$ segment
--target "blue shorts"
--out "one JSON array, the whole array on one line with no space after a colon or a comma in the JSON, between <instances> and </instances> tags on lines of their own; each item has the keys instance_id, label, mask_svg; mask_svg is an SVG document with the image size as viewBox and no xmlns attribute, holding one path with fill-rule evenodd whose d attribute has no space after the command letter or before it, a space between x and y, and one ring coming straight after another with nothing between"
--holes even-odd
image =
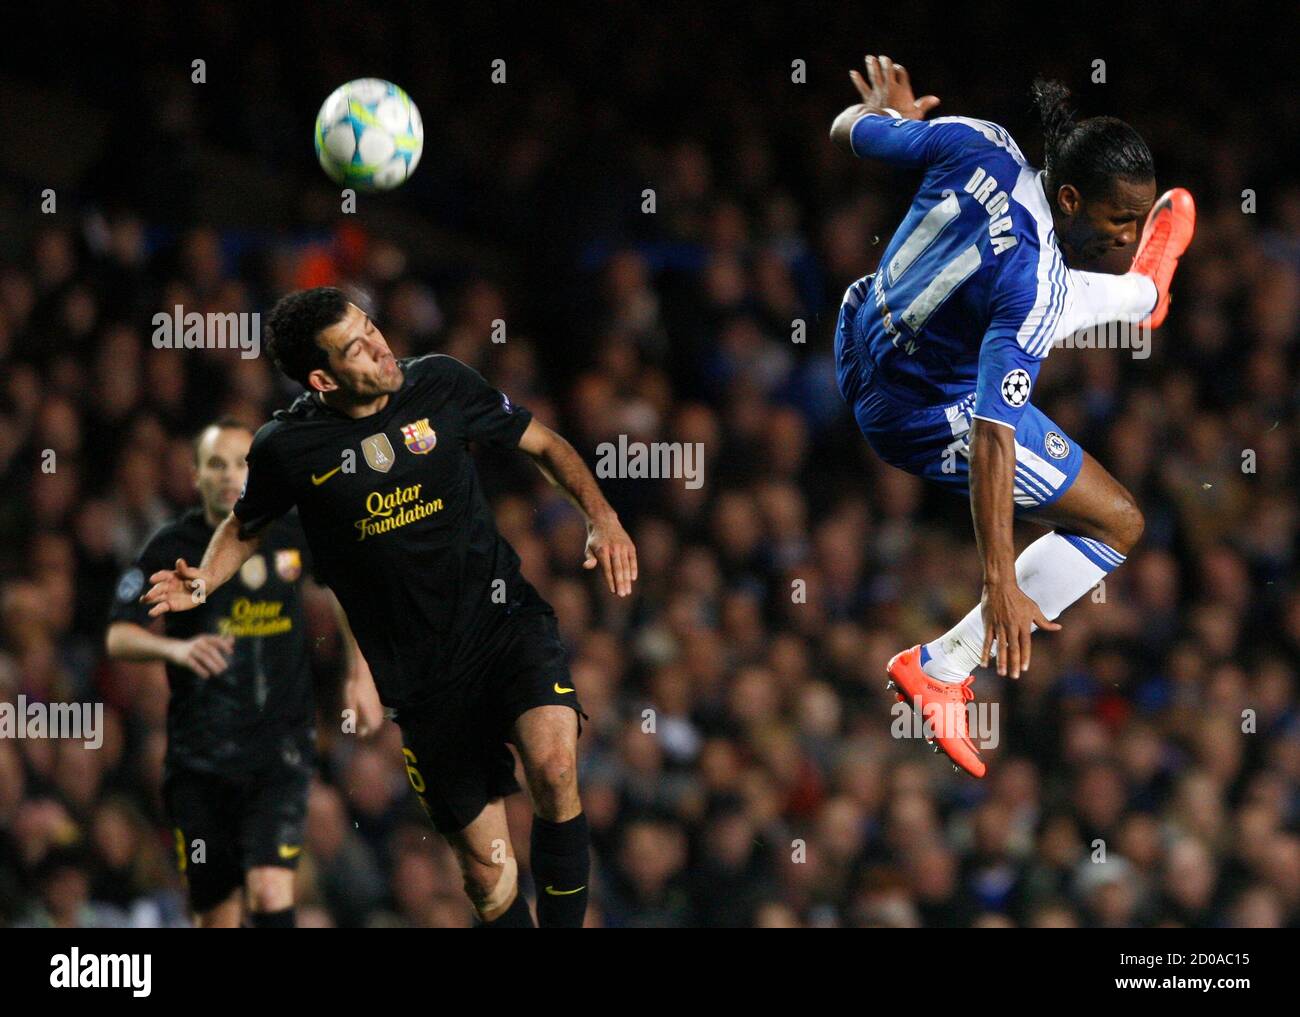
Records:
<instances>
[{"instance_id":1,"label":"blue shorts","mask_svg":"<svg viewBox=\"0 0 1300 1017\"><path fill-rule=\"evenodd\" d=\"M875 376L874 366L865 356L856 325L856 309L869 297L870 276L850 286L840 311L835 340L835 355L838 385L868 443L884 461L907 472L939 484L958 494L969 495L969 452L975 391L948 405L916 406L889 393ZM1015 431L1016 469L1013 494L1018 515L1053 504L1071 487L1083 465L1083 449L1033 404L1026 406Z\"/></svg>"}]
</instances>

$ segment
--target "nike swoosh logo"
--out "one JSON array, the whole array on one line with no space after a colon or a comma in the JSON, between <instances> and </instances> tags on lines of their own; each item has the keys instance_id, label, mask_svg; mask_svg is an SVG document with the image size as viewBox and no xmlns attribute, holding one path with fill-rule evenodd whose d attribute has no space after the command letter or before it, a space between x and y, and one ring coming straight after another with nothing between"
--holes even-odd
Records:
<instances>
[{"instance_id":1,"label":"nike swoosh logo","mask_svg":"<svg viewBox=\"0 0 1300 1017\"><path fill-rule=\"evenodd\" d=\"M579 887L573 890L557 890L549 885L545 887L545 891L548 895L557 896L562 896L571 895L586 889L585 885Z\"/></svg>"},{"instance_id":2,"label":"nike swoosh logo","mask_svg":"<svg viewBox=\"0 0 1300 1017\"><path fill-rule=\"evenodd\" d=\"M319 477L312 473L311 480L314 486L319 486L341 470L341 465Z\"/></svg>"},{"instance_id":3,"label":"nike swoosh logo","mask_svg":"<svg viewBox=\"0 0 1300 1017\"><path fill-rule=\"evenodd\" d=\"M283 860L290 860L298 856L301 851L301 846L280 845L278 849L279 857Z\"/></svg>"},{"instance_id":4,"label":"nike swoosh logo","mask_svg":"<svg viewBox=\"0 0 1300 1017\"><path fill-rule=\"evenodd\" d=\"M558 694L563 694L572 692L575 690L572 688L564 688L560 686L558 682L553 685L554 691Z\"/></svg>"}]
</instances>

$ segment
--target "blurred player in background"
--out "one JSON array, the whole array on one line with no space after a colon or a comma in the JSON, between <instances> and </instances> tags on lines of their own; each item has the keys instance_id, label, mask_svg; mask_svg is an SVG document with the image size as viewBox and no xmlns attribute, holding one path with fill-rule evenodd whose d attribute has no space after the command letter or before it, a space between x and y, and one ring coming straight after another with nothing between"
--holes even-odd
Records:
<instances>
[{"instance_id":1,"label":"blurred player in background","mask_svg":"<svg viewBox=\"0 0 1300 1017\"><path fill-rule=\"evenodd\" d=\"M384 704L397 712L409 780L439 832L446 836L460 863L467 892L485 926L532 927L532 917L519 886L502 797L518 790L508 741L520 751L535 810L530 849L541 927L581 927L586 909L590 837L575 778L580 708L552 609L520 573L518 556L498 532L467 447L471 441L524 450L589 520L586 568L602 567L611 591L626 597L636 576L635 549L585 464L569 444L453 357L434 354L398 361L373 321L337 289L324 287L290 294L271 312L269 348L281 370L308 390L258 432L250 453L249 482L230 519L217 530L197 569L180 561L151 575L153 614L190 610L196 583L209 591L222 587L258 549L269 525L297 505L315 557L319 577L336 592Z\"/></svg>"},{"instance_id":2,"label":"blurred player in background","mask_svg":"<svg viewBox=\"0 0 1300 1017\"><path fill-rule=\"evenodd\" d=\"M850 72L862 100L835 118L830 137L859 156L925 172L911 208L883 253L878 271L853 284L845 295L836 335L837 382L865 437L885 462L970 496L975 532L984 567L983 601L945 635L897 654L888 664L891 688L937 724L936 747L977 778L987 771L969 735L964 704L974 699L972 669L996 654L998 673L1015 678L1029 665L1032 629L1060 629L1054 619L1124 561L1145 526L1133 496L1028 399L1041 364L1057 339L1115 320L1155 328L1165 319L1174 269L1192 237L1195 216L1191 195L1178 188L1156 200L1153 159L1143 139L1123 121L1102 116L1075 123L1064 102L1069 93L1058 82L1035 82L1035 98L1046 133L1045 169L1033 169L1004 128L965 116L923 119L940 101L932 95L915 100L906 70L886 57L867 56L867 79ZM1015 513L1055 528L1015 557L1012 526ZM1146 221L1130 272L1119 276L1083 271L1138 242L1138 225Z\"/></svg>"},{"instance_id":3,"label":"blurred player in background","mask_svg":"<svg viewBox=\"0 0 1300 1017\"><path fill-rule=\"evenodd\" d=\"M192 612L167 615L162 636L150 630L149 608L140 602L146 576L202 554L217 527L227 520L245 482L252 429L234 419L222 419L202 430L195 443L196 486L202 503L159 529L117 584L106 641L108 654L116 659L165 662L169 687L164 805L175 835L177 864L188 885L190 903L202 927L238 927L245 916L250 927L294 927L294 873L301 850L309 781L315 764L314 697L305 639L301 587L309 562L306 539L294 515L277 520L230 584L208 590Z\"/></svg>"}]
</instances>

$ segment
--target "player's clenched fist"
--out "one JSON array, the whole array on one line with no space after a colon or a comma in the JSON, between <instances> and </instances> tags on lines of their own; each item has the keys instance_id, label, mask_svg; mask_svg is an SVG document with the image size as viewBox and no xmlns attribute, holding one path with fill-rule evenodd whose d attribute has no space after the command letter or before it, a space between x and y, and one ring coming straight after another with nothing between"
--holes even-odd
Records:
<instances>
[{"instance_id":1,"label":"player's clenched fist","mask_svg":"<svg viewBox=\"0 0 1300 1017\"><path fill-rule=\"evenodd\" d=\"M344 683L344 708L353 711L353 715L356 719L356 734L362 738L368 737L380 729L384 720L384 710L372 679L368 674L363 678L356 675L350 676Z\"/></svg>"},{"instance_id":2,"label":"player's clenched fist","mask_svg":"<svg viewBox=\"0 0 1300 1017\"><path fill-rule=\"evenodd\" d=\"M615 517L599 522L589 522L584 567L589 570L601 564L610 590L620 596L628 596L631 592L632 583L637 579L637 561L635 547L631 539Z\"/></svg>"},{"instance_id":3,"label":"player's clenched fist","mask_svg":"<svg viewBox=\"0 0 1300 1017\"><path fill-rule=\"evenodd\" d=\"M211 634L203 634L187 640L177 642L171 658L172 662L193 672L202 678L209 678L227 670L234 647L234 637Z\"/></svg>"},{"instance_id":4,"label":"player's clenched fist","mask_svg":"<svg viewBox=\"0 0 1300 1017\"><path fill-rule=\"evenodd\" d=\"M189 610L203 603L206 597L208 584L198 568L189 566L183 559L178 559L174 569L155 572L148 579L153 585L141 598L141 602L153 605L148 615L155 618L165 613Z\"/></svg>"}]
</instances>

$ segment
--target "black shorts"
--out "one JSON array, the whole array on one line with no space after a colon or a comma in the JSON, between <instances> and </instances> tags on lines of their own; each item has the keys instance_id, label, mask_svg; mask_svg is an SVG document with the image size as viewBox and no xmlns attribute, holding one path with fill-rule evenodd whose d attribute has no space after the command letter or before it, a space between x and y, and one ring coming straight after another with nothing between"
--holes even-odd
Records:
<instances>
[{"instance_id":1,"label":"black shorts","mask_svg":"<svg viewBox=\"0 0 1300 1017\"><path fill-rule=\"evenodd\" d=\"M177 768L169 772L162 788L167 817L173 829L177 865L186 882L192 909L201 912L211 909L242 887L247 870L264 865L295 869L302 849L309 783L314 766L312 738L300 736L288 736L268 764L236 778Z\"/></svg>"},{"instance_id":2,"label":"black shorts","mask_svg":"<svg viewBox=\"0 0 1300 1017\"><path fill-rule=\"evenodd\" d=\"M576 711L581 734L582 712L553 613L518 615L504 626L497 644L474 674L451 683L434 700L413 711L399 711L396 718L403 735L403 751L409 780L437 831L446 835L465 828L492 801L521 790L514 776L515 762L507 743L513 742L513 722L528 709L548 705L568 706Z\"/></svg>"}]
</instances>

